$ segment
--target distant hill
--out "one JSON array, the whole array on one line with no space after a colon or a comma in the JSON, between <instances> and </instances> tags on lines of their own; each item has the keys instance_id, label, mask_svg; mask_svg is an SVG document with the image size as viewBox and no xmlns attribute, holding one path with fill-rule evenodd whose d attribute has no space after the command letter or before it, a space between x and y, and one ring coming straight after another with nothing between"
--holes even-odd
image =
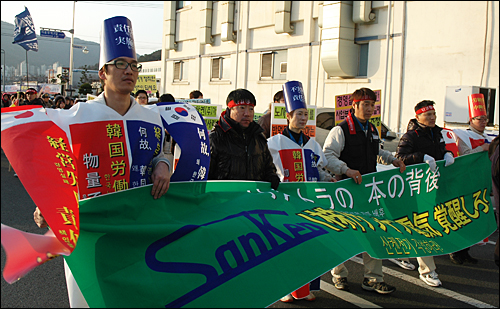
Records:
<instances>
[{"instance_id":1,"label":"distant hill","mask_svg":"<svg viewBox=\"0 0 500 309\"><path fill-rule=\"evenodd\" d=\"M37 34L39 48L38 52L28 51L28 64L36 66L44 65L51 65L55 62L59 62L60 66L69 66L69 61L71 34L65 32L67 38L63 39L47 38L41 37ZM13 38L14 25L1 20L1 46L5 53L5 66L16 66L21 62L26 60L26 52L19 44L12 44ZM99 55L100 47L98 43L82 40L75 37L74 40L75 45L87 46L89 53L84 54L81 49L74 49L74 67L77 68L84 65L93 65L99 62Z\"/></svg>"},{"instance_id":2,"label":"distant hill","mask_svg":"<svg viewBox=\"0 0 500 309\"><path fill-rule=\"evenodd\" d=\"M161 50L158 50L150 54L146 54L142 56L139 56L138 54L138 61L141 62L156 61L161 60Z\"/></svg>"}]
</instances>

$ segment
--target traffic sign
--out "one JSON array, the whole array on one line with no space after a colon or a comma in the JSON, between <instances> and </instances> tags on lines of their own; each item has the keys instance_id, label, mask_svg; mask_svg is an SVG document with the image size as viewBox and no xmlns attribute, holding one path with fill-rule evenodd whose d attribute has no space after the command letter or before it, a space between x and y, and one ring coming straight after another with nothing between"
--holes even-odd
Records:
<instances>
[{"instance_id":1,"label":"traffic sign","mask_svg":"<svg viewBox=\"0 0 500 309\"><path fill-rule=\"evenodd\" d=\"M43 37L50 37L54 38L63 39L65 38L65 36L64 32L61 32L49 30L40 30L40 36Z\"/></svg>"}]
</instances>

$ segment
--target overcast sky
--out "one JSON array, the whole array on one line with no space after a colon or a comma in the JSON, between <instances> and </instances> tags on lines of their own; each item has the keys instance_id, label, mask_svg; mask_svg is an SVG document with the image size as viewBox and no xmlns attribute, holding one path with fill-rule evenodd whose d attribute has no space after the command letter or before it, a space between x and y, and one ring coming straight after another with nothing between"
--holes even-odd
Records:
<instances>
[{"instance_id":1,"label":"overcast sky","mask_svg":"<svg viewBox=\"0 0 500 309\"><path fill-rule=\"evenodd\" d=\"M136 1L132 2L96 1L77 1L75 7L75 37L85 40L99 43L99 36L103 20L115 16L125 16L131 20L134 33L136 52L141 55L148 54L160 49L162 45L163 15L163 1ZM1 20L13 24L15 16L23 12L25 5L31 13L38 37L40 34L40 27L65 30L71 29L73 20L73 1L1 1ZM72 34L65 32L69 38Z\"/></svg>"}]
</instances>

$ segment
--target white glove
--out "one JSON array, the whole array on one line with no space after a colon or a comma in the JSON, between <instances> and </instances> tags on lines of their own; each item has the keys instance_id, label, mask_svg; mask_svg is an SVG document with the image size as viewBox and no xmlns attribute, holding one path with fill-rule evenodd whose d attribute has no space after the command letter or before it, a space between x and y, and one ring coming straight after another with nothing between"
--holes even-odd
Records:
<instances>
[{"instance_id":1,"label":"white glove","mask_svg":"<svg viewBox=\"0 0 500 309\"><path fill-rule=\"evenodd\" d=\"M453 155L451 153L447 152L447 154L446 152L444 156L445 162L445 167L446 167L454 163L455 160L454 159Z\"/></svg>"},{"instance_id":2,"label":"white glove","mask_svg":"<svg viewBox=\"0 0 500 309\"><path fill-rule=\"evenodd\" d=\"M435 159L432 157L428 155L424 155L424 162L428 164L432 172L435 172L437 167L436 164Z\"/></svg>"}]
</instances>

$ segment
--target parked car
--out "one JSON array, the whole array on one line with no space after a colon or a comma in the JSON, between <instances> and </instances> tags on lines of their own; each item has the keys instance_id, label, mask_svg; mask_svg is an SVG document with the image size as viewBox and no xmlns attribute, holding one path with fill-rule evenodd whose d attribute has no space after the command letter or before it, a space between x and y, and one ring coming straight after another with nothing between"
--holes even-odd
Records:
<instances>
[{"instance_id":1,"label":"parked car","mask_svg":"<svg viewBox=\"0 0 500 309\"><path fill-rule=\"evenodd\" d=\"M335 108L317 108L316 125L316 141L323 147L326 138L331 129L335 126ZM391 152L396 152L397 147L400 139L395 132L391 131L382 121L381 128L381 136L382 148Z\"/></svg>"}]
</instances>

